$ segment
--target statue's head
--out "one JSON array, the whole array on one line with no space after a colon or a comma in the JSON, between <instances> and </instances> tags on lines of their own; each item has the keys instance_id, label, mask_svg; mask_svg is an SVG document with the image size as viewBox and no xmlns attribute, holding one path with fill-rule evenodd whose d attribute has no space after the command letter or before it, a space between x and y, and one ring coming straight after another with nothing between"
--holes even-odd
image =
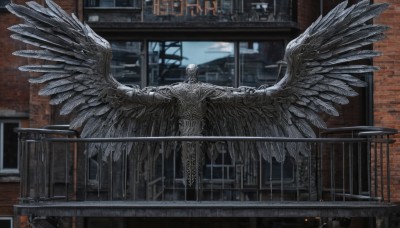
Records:
<instances>
[{"instance_id":1,"label":"statue's head","mask_svg":"<svg viewBox=\"0 0 400 228\"><path fill-rule=\"evenodd\" d=\"M196 83L198 80L198 69L199 69L197 65L195 64L189 64L186 69L186 72L187 80L185 80L189 83Z\"/></svg>"}]
</instances>

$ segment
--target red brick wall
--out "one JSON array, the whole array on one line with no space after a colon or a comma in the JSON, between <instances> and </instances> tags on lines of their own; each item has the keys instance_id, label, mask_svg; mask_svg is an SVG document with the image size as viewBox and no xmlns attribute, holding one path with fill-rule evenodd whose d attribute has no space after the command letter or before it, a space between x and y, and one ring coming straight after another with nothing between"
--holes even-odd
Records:
<instances>
[{"instance_id":1,"label":"red brick wall","mask_svg":"<svg viewBox=\"0 0 400 228\"><path fill-rule=\"evenodd\" d=\"M1 71L0 80L0 110L12 110L18 112L28 112L29 108L29 89L27 80L29 75L26 73L19 72L18 67L27 63L26 59L19 58L12 55L14 51L25 47L25 45L15 41L10 38L11 33L6 29L19 21L14 16L7 12L3 11L0 14L0 45L1 49L0 54L0 67Z\"/></svg>"},{"instance_id":2,"label":"red brick wall","mask_svg":"<svg viewBox=\"0 0 400 228\"><path fill-rule=\"evenodd\" d=\"M400 38L400 2L397 0L375 0L374 3L383 2L388 2L391 6L380 17L375 20L375 23L383 24L392 27L386 34L386 39L374 45L374 48L382 52L382 56L374 59L374 65L379 66L381 69L374 74L374 115L375 125L393 128L400 129ZM391 173L391 187L392 199L396 201L400 201L400 191L397 190L400 188L400 166L398 165L400 162L400 143L398 142L391 147L391 157L390 161ZM399 141L399 135L395 137Z\"/></svg>"},{"instance_id":3,"label":"red brick wall","mask_svg":"<svg viewBox=\"0 0 400 228\"><path fill-rule=\"evenodd\" d=\"M2 182L0 185L0 215L5 216L3 215L13 216L13 206L11 206L15 204L18 202L19 192L19 183L13 182Z\"/></svg>"},{"instance_id":4,"label":"red brick wall","mask_svg":"<svg viewBox=\"0 0 400 228\"><path fill-rule=\"evenodd\" d=\"M314 21L319 17L320 13L320 5L319 1L311 0L313 1L307 0L298 0L297 3L297 22L299 27L301 31L303 31Z\"/></svg>"},{"instance_id":5,"label":"red brick wall","mask_svg":"<svg viewBox=\"0 0 400 228\"><path fill-rule=\"evenodd\" d=\"M34 74L19 71L18 67L22 65L31 64L37 60L28 60L24 58L13 56L12 53L17 50L26 49L26 45L21 42L10 39L11 32L7 28L21 22L19 18L4 10L0 12L0 91L0 110L9 110L17 112L29 113L29 122L24 120L21 127L40 127L52 123L51 116L51 109L48 103L48 97L42 97L37 94L40 88L38 85L29 85L28 78L34 76ZM19 194L19 182L0 182L0 216L13 216L13 205L17 203ZM67 1L57 0L56 2L69 12L75 12L76 4L79 0ZM20 217L20 227L27 227L26 217ZM23 4L29 0L13 0L12 2L18 4ZM37 0L37 2L43 4L44 0ZM80 9L79 13L82 13L82 9Z\"/></svg>"}]
</instances>

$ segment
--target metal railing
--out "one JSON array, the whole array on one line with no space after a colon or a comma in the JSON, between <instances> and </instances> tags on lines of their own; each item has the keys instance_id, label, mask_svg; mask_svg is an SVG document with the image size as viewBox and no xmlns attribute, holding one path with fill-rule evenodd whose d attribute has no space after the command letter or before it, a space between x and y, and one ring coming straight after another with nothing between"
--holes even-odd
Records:
<instances>
[{"instance_id":1,"label":"metal railing","mask_svg":"<svg viewBox=\"0 0 400 228\"><path fill-rule=\"evenodd\" d=\"M398 132L393 129L370 127L361 127L330 129L320 134L320 138L307 139L267 137L140 137L118 138L78 138L75 131L53 128L40 129L20 128L16 130L19 135L21 166L21 203L44 201L93 201L116 200L151 201L359 201L364 200L386 202L390 201L390 146L394 141L389 137ZM311 150L311 154L299 156L298 160L286 155L285 162L280 163L273 159L269 162L263 159L261 153L252 153L251 150L256 148L255 144L261 145L270 143L279 143L283 145L287 143L306 144ZM201 167L197 180L191 185L186 182L181 160L181 143L190 142L197 145L205 155L203 159L194 161ZM242 159L235 159L230 156L236 150L247 151ZM104 148L108 146L115 148L107 155Z\"/></svg>"}]
</instances>

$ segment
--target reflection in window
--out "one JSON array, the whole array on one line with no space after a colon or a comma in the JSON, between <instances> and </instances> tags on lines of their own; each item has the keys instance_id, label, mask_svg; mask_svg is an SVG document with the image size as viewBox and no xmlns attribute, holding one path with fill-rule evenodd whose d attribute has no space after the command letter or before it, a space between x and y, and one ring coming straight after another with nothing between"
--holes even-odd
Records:
<instances>
[{"instance_id":1,"label":"reflection in window","mask_svg":"<svg viewBox=\"0 0 400 228\"><path fill-rule=\"evenodd\" d=\"M192 42L164 41L162 42L149 42L148 59L148 84L153 86L156 85L163 85L177 82L181 82L185 80L185 69L187 65L193 63L199 66L199 81L220 85L229 86L234 86L234 42Z\"/></svg>"},{"instance_id":2,"label":"reflection in window","mask_svg":"<svg viewBox=\"0 0 400 228\"><path fill-rule=\"evenodd\" d=\"M139 0L86 0L85 2L85 6L90 7L139 7L141 1Z\"/></svg>"},{"instance_id":3,"label":"reflection in window","mask_svg":"<svg viewBox=\"0 0 400 228\"><path fill-rule=\"evenodd\" d=\"M18 135L14 132L14 128L20 127L18 122L8 121L0 121L0 162L1 160L0 167L0 172L18 172Z\"/></svg>"},{"instance_id":4,"label":"reflection in window","mask_svg":"<svg viewBox=\"0 0 400 228\"><path fill-rule=\"evenodd\" d=\"M144 2L145 11L144 15L146 21L157 19L157 16L162 18L167 21L199 21L212 20L224 22L227 21L291 21L291 4L295 4L296 1L284 0L275 1L277 0L152 0Z\"/></svg>"},{"instance_id":5,"label":"reflection in window","mask_svg":"<svg viewBox=\"0 0 400 228\"><path fill-rule=\"evenodd\" d=\"M251 41L247 42L240 42L239 58L240 66L240 86L247 86L258 87L264 84L270 85L275 84L277 78L283 74L285 70L281 63L283 58L284 52L285 47L283 41L276 41L254 42Z\"/></svg>"},{"instance_id":6,"label":"reflection in window","mask_svg":"<svg viewBox=\"0 0 400 228\"><path fill-rule=\"evenodd\" d=\"M111 66L111 72L115 79L124 84L130 85L135 84L140 85L141 75L141 42L121 41L111 41L112 52L113 56Z\"/></svg>"}]
</instances>

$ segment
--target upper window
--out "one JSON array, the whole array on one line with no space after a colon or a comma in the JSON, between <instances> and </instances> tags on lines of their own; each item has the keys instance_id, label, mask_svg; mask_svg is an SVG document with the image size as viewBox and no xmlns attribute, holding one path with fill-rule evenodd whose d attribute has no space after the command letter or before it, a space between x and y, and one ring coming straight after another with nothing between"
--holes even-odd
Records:
<instances>
[{"instance_id":1,"label":"upper window","mask_svg":"<svg viewBox=\"0 0 400 228\"><path fill-rule=\"evenodd\" d=\"M140 5L141 1L139 0L86 0L84 4L88 7L140 7Z\"/></svg>"},{"instance_id":2,"label":"upper window","mask_svg":"<svg viewBox=\"0 0 400 228\"><path fill-rule=\"evenodd\" d=\"M89 8L85 13L88 21L93 22L101 22L105 21L112 22L144 21L169 22L190 22L201 21L232 22L251 22L291 21L293 17L292 9L296 1L290 0L194 0L101 0L85 0L85 6ZM98 11L94 8L120 8L121 12L115 12L111 18L112 10L106 14ZM124 12L124 7L133 9L131 12Z\"/></svg>"},{"instance_id":3,"label":"upper window","mask_svg":"<svg viewBox=\"0 0 400 228\"><path fill-rule=\"evenodd\" d=\"M13 226L13 218L11 217L0 217L0 227L3 228L12 228Z\"/></svg>"},{"instance_id":4,"label":"upper window","mask_svg":"<svg viewBox=\"0 0 400 228\"><path fill-rule=\"evenodd\" d=\"M0 7L4 7L11 2L9 1L11 0L0 0Z\"/></svg>"},{"instance_id":5,"label":"upper window","mask_svg":"<svg viewBox=\"0 0 400 228\"><path fill-rule=\"evenodd\" d=\"M19 121L4 120L0 120L0 172L5 173L18 173L18 135L14 131L15 128L19 127Z\"/></svg>"}]
</instances>

